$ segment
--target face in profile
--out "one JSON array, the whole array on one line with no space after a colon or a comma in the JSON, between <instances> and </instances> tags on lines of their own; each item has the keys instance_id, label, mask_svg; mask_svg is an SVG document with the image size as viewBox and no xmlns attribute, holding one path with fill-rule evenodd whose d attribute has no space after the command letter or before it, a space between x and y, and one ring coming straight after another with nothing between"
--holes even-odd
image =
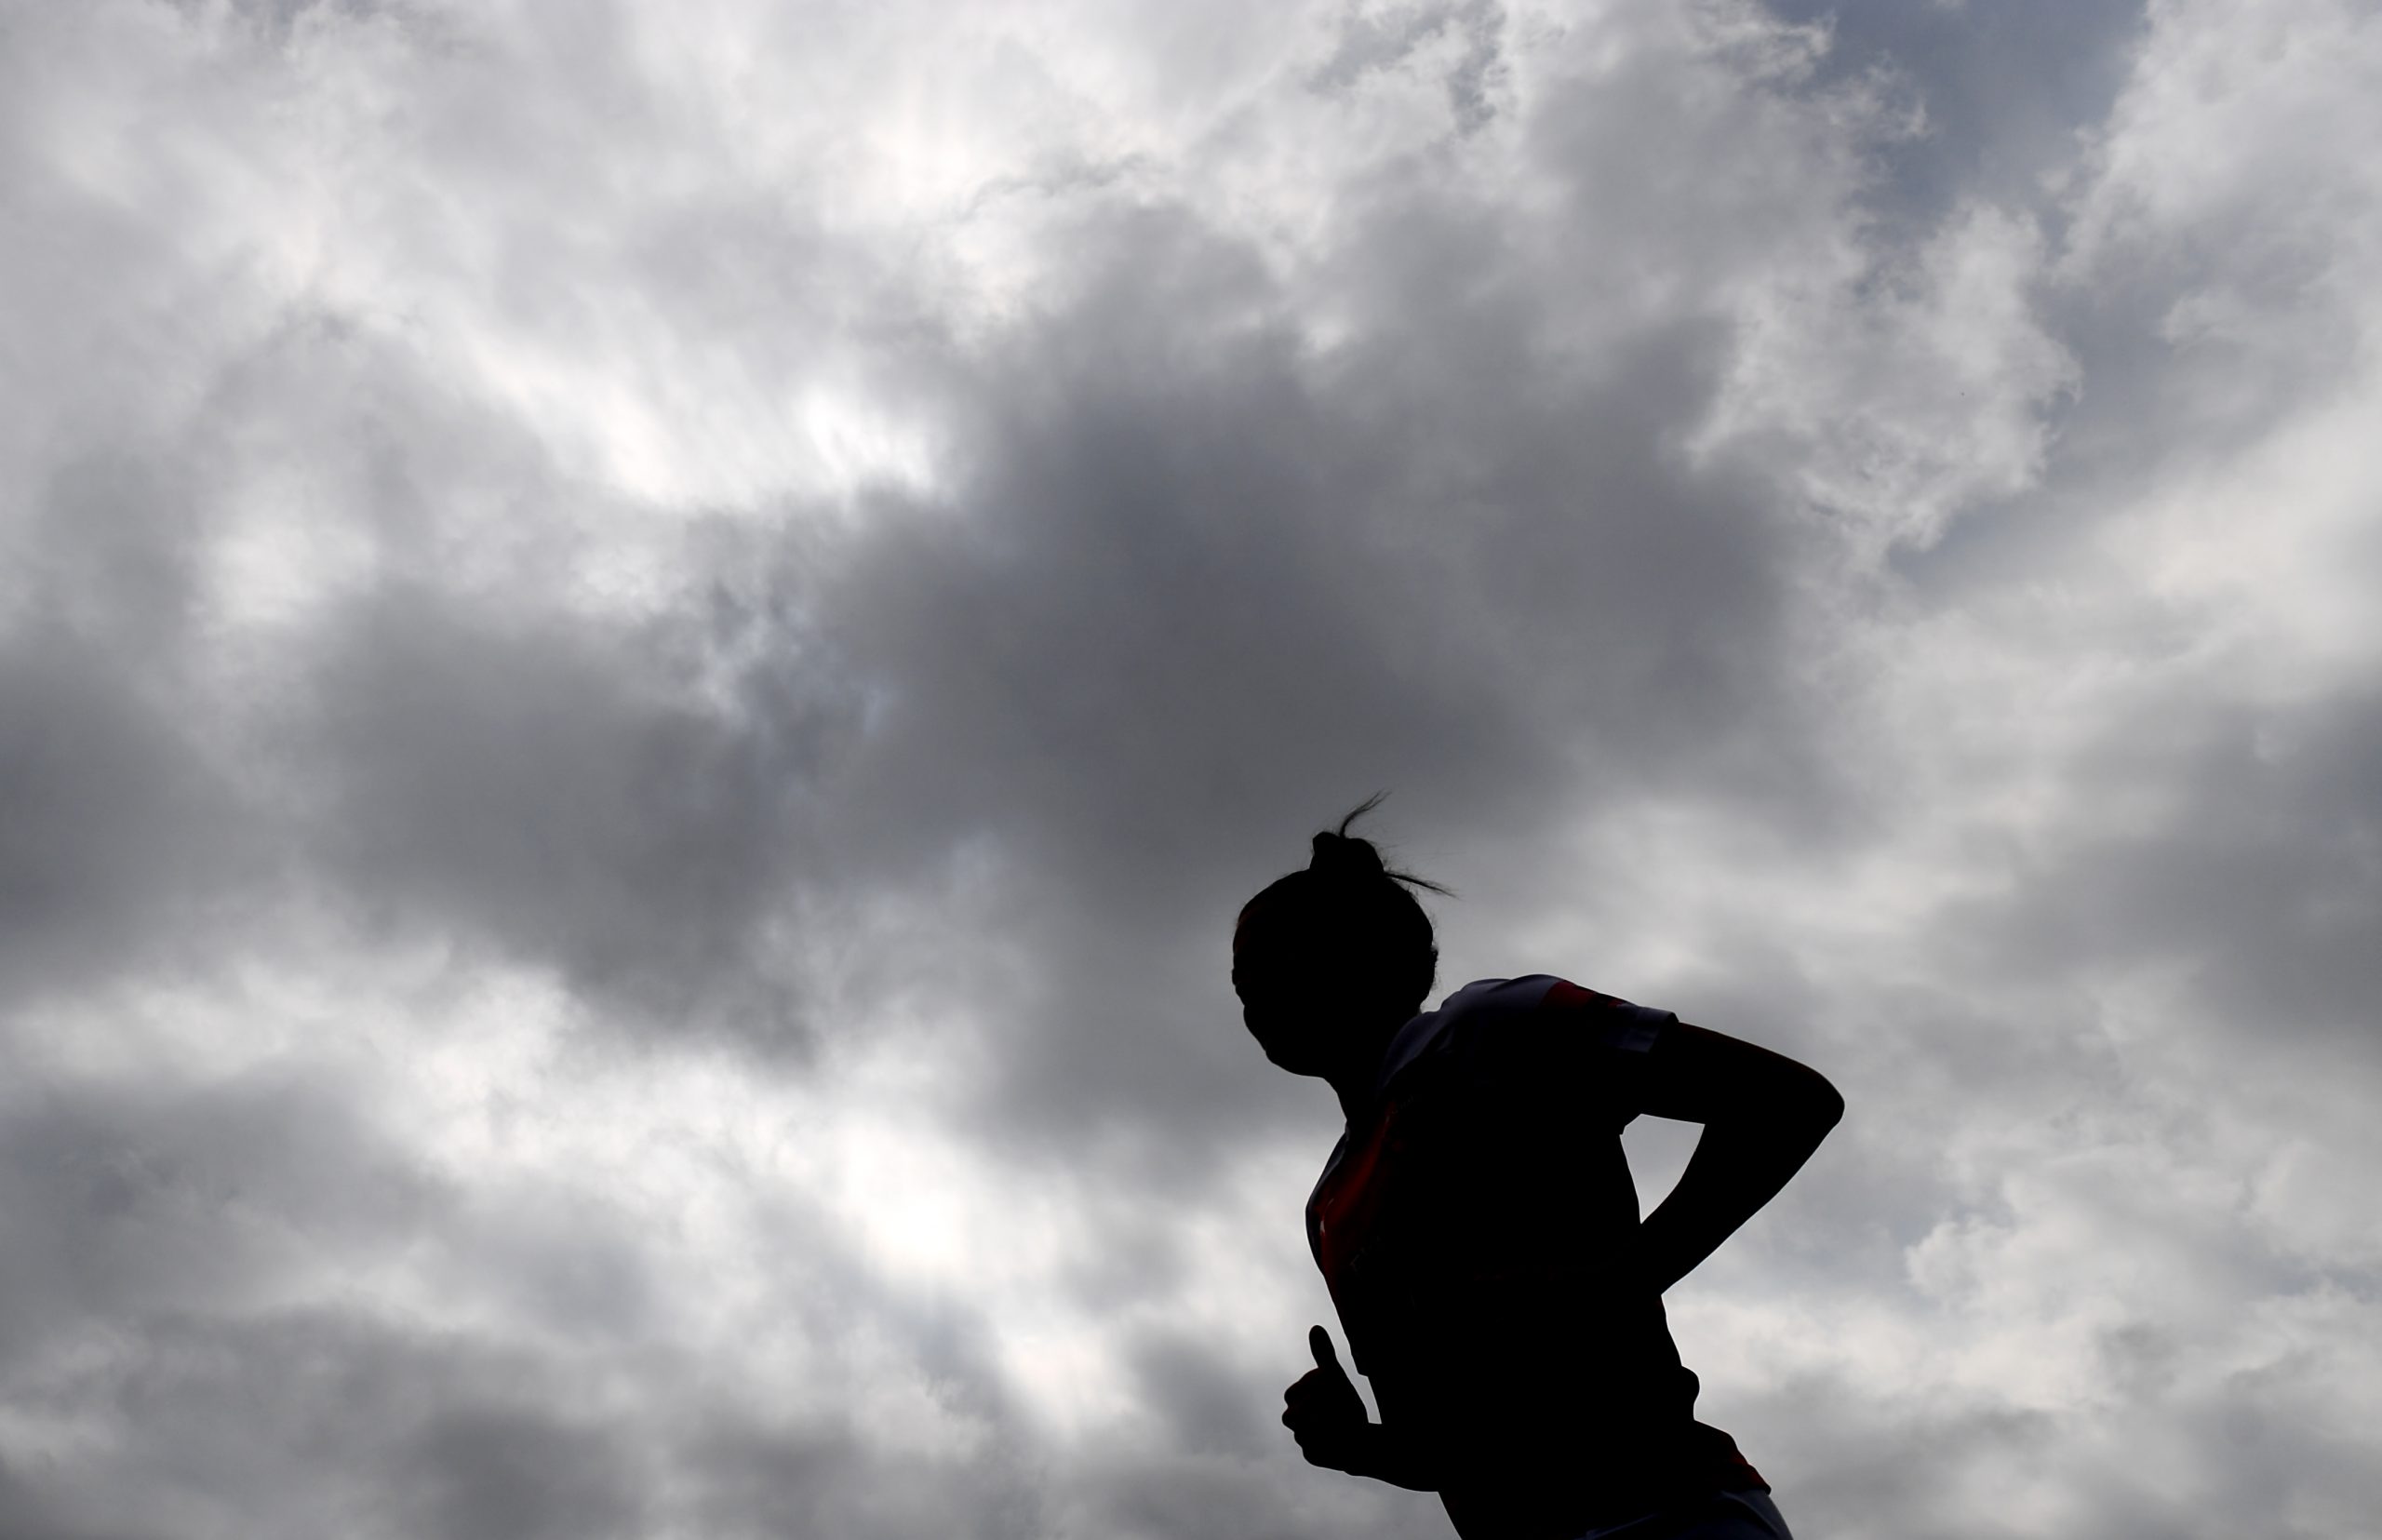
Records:
<instances>
[{"instance_id":1,"label":"face in profile","mask_svg":"<svg viewBox=\"0 0 2382 1540\"><path fill-rule=\"evenodd\" d=\"M1253 934L1245 925L1235 931L1232 978L1243 1008L1244 1024L1272 1062L1295 1074L1322 1075L1332 1060L1329 1051L1342 1029L1346 980L1322 962L1314 949L1285 944L1283 938Z\"/></svg>"}]
</instances>

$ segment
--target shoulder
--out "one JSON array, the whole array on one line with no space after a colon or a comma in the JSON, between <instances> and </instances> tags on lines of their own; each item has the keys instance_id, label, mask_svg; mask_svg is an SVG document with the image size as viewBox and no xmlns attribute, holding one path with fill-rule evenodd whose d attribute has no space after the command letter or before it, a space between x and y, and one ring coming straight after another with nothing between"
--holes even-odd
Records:
<instances>
[{"instance_id":1,"label":"shoulder","mask_svg":"<svg viewBox=\"0 0 2382 1540\"><path fill-rule=\"evenodd\" d=\"M1563 1073L1642 1058L1676 1016L1553 975L1536 974L1466 987L1479 990L1443 1030L1447 1051L1484 1072Z\"/></svg>"},{"instance_id":2,"label":"shoulder","mask_svg":"<svg viewBox=\"0 0 2382 1540\"><path fill-rule=\"evenodd\" d=\"M1584 1035L1615 1050L1641 1052L1648 1050L1665 1027L1678 1023L1675 1012L1645 1006L1557 978L1541 998L1536 1013L1544 1019L1560 1024L1559 1030Z\"/></svg>"},{"instance_id":3,"label":"shoulder","mask_svg":"<svg viewBox=\"0 0 2382 1540\"><path fill-rule=\"evenodd\" d=\"M1447 996L1438 1009L1412 1019L1393 1041L1382 1078L1416 1090L1425 1085L1555 1077L1640 1059L1676 1016L1547 973L1476 980Z\"/></svg>"},{"instance_id":4,"label":"shoulder","mask_svg":"<svg viewBox=\"0 0 2382 1540\"><path fill-rule=\"evenodd\" d=\"M1441 1070L1468 1058L1485 1037L1499 1036L1537 1009L1553 979L1551 975L1530 975L1515 979L1494 978L1476 980L1447 995L1437 1009L1412 1017L1392 1040L1385 1063L1385 1078L1420 1071L1426 1066Z\"/></svg>"}]
</instances>

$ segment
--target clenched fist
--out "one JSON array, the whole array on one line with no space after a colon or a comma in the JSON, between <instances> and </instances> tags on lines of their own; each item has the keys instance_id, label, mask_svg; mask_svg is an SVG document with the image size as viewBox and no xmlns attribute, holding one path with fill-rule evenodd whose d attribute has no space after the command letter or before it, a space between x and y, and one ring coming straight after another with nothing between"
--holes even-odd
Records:
<instances>
[{"instance_id":1,"label":"clenched fist","mask_svg":"<svg viewBox=\"0 0 2382 1540\"><path fill-rule=\"evenodd\" d=\"M1338 1361L1331 1335L1318 1324L1310 1330L1309 1344L1317 1366L1286 1389L1282 1421L1292 1432L1307 1462L1339 1470L1353 1470L1371 1425L1365 1404Z\"/></svg>"}]
</instances>

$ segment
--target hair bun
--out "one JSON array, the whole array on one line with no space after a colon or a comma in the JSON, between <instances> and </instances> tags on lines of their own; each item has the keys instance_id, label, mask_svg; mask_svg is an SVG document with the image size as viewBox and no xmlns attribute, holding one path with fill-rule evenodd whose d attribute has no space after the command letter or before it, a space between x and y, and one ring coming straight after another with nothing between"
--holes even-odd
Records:
<instances>
[{"instance_id":1,"label":"hair bun","mask_svg":"<svg viewBox=\"0 0 2382 1540\"><path fill-rule=\"evenodd\" d=\"M1385 869L1377 850L1367 840L1326 831L1315 835L1310 869L1319 874L1358 877L1383 876Z\"/></svg>"}]
</instances>

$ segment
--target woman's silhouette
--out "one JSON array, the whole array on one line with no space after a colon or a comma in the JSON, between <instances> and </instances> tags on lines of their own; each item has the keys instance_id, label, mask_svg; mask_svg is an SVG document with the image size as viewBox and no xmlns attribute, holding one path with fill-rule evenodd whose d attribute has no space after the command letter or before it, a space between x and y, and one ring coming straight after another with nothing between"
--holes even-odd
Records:
<instances>
[{"instance_id":1,"label":"woman's silhouette","mask_svg":"<svg viewBox=\"0 0 2382 1540\"><path fill-rule=\"evenodd\" d=\"M1660 1297L1785 1185L1842 1114L1842 1100L1823 1076L1778 1054L1546 974L1472 983L1423 1013L1439 960L1430 924L1408 885L1447 891L1384 866L1373 845L1346 832L1379 794L1315 841L1311 864L1269 885L1242 909L1235 930L1233 977L1249 1029L1277 1065L1331 1083L1347 1123L1307 1206L1308 1233L1359 1371L1372 1380L1383 1421L1371 1422L1322 1326L1309 1334L1317 1367L1287 1390L1284 1418L1309 1462L1439 1493L1462 1540L1786 1539L1786 1523L1729 1435L1693 1419L1697 1378L1679 1363ZM1619 1132L1639 1113L1704 1123L1706 1131L1673 1193L1641 1222Z\"/></svg>"}]
</instances>

